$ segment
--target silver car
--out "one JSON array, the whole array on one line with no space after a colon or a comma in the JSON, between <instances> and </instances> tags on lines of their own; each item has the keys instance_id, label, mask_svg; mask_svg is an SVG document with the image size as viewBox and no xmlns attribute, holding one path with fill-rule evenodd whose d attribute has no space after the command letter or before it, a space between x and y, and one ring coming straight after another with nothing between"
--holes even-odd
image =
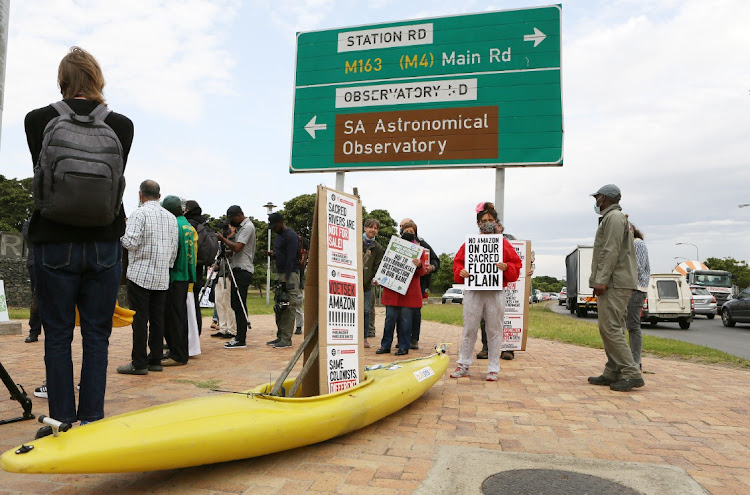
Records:
<instances>
[{"instance_id":1,"label":"silver car","mask_svg":"<svg viewBox=\"0 0 750 495\"><path fill-rule=\"evenodd\" d=\"M442 296L442 304L446 304L446 302L462 304L463 302L463 289L454 287L448 289Z\"/></svg>"},{"instance_id":2,"label":"silver car","mask_svg":"<svg viewBox=\"0 0 750 495\"><path fill-rule=\"evenodd\" d=\"M717 313L717 306L716 299L705 287L697 287L691 287L692 296L694 301L694 315L706 315L708 319L713 319Z\"/></svg>"}]
</instances>

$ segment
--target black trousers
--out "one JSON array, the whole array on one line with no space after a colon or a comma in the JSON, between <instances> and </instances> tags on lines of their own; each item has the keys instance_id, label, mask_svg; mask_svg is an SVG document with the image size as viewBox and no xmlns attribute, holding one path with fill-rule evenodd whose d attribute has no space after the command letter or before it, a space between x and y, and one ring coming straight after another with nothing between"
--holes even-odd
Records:
<instances>
[{"instance_id":1,"label":"black trousers","mask_svg":"<svg viewBox=\"0 0 750 495\"><path fill-rule=\"evenodd\" d=\"M164 315L167 290L151 290L143 288L128 279L127 286L130 309L135 311L132 324L133 334L133 346L131 356L133 366L137 369L145 369L150 364L160 364L163 353L164 325ZM147 345L151 352L147 354L146 349Z\"/></svg>"},{"instance_id":2,"label":"black trousers","mask_svg":"<svg viewBox=\"0 0 750 495\"><path fill-rule=\"evenodd\" d=\"M202 330L202 319L199 294L205 282L203 274L204 269L204 265L197 264L196 269L196 277L197 279L193 286L193 291L198 331L199 335L201 334ZM208 287L207 291L211 289Z\"/></svg>"},{"instance_id":3,"label":"black trousers","mask_svg":"<svg viewBox=\"0 0 750 495\"><path fill-rule=\"evenodd\" d=\"M167 344L169 348L169 356L176 361L183 363L187 363L189 358L188 351L188 338L187 299L189 282L187 281L175 281L170 283L169 288L166 293L165 318L165 336Z\"/></svg>"},{"instance_id":4,"label":"black trousers","mask_svg":"<svg viewBox=\"0 0 750 495\"><path fill-rule=\"evenodd\" d=\"M242 269L234 268L232 272L236 281L236 287L233 285L231 293L231 306L235 314L237 333L236 337L237 341L244 343L246 340L248 321L245 315L247 309L246 305L248 289L252 281L252 273ZM239 290L240 295L236 294Z\"/></svg>"}]
</instances>

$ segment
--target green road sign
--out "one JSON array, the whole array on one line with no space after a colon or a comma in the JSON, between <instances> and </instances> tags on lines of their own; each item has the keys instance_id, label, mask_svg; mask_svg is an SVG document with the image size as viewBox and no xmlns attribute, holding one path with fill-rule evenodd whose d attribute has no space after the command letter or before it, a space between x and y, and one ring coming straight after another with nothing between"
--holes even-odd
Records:
<instances>
[{"instance_id":1,"label":"green road sign","mask_svg":"<svg viewBox=\"0 0 750 495\"><path fill-rule=\"evenodd\" d=\"M290 172L303 172L433 168L562 165L563 135L561 81L561 6L552 6L437 18L301 33L297 37L295 93Z\"/></svg>"}]
</instances>

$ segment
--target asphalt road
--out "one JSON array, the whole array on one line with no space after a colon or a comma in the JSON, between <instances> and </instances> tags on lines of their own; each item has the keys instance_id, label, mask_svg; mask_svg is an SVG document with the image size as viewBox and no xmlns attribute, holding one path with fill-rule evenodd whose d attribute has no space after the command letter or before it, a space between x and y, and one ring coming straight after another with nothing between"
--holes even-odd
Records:
<instances>
[{"instance_id":1,"label":"asphalt road","mask_svg":"<svg viewBox=\"0 0 750 495\"><path fill-rule=\"evenodd\" d=\"M750 359L750 324L744 323L738 323L732 328L724 327L719 316L710 321L704 316L696 316L693 320L689 329L685 330L680 329L677 323L660 323L655 326L648 324L642 327L643 334L673 339L716 349L746 359ZM576 318L566 310L564 306L559 306L557 301L551 301L549 306L554 312ZM596 321L596 313L589 313L586 319Z\"/></svg>"}]
</instances>

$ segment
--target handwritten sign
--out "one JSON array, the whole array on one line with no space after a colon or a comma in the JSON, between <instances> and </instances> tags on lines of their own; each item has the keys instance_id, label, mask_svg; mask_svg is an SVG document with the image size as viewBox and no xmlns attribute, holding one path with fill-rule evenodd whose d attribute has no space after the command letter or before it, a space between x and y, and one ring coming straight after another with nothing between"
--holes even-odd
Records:
<instances>
[{"instance_id":1,"label":"handwritten sign","mask_svg":"<svg viewBox=\"0 0 750 495\"><path fill-rule=\"evenodd\" d=\"M374 279L382 286L404 295L407 291L416 270L416 267L412 260L421 257L424 250L421 246L404 240L396 236L392 236L389 243Z\"/></svg>"},{"instance_id":2,"label":"handwritten sign","mask_svg":"<svg viewBox=\"0 0 750 495\"><path fill-rule=\"evenodd\" d=\"M357 253L357 245L363 241L356 235L357 213L356 202L348 197L340 194L335 191L327 190L326 212L327 264L353 269L357 269L358 264Z\"/></svg>"},{"instance_id":3,"label":"handwritten sign","mask_svg":"<svg viewBox=\"0 0 750 495\"><path fill-rule=\"evenodd\" d=\"M473 235L467 236L465 246L465 268L469 275L465 280L466 290L503 290L503 273L496 264L503 261L503 236L499 234L489 234L487 235Z\"/></svg>"},{"instance_id":4,"label":"handwritten sign","mask_svg":"<svg viewBox=\"0 0 750 495\"><path fill-rule=\"evenodd\" d=\"M358 344L358 296L357 289L358 285L357 272L333 268L329 270L329 274L327 286L327 317L326 321L328 340L328 344Z\"/></svg>"}]
</instances>

